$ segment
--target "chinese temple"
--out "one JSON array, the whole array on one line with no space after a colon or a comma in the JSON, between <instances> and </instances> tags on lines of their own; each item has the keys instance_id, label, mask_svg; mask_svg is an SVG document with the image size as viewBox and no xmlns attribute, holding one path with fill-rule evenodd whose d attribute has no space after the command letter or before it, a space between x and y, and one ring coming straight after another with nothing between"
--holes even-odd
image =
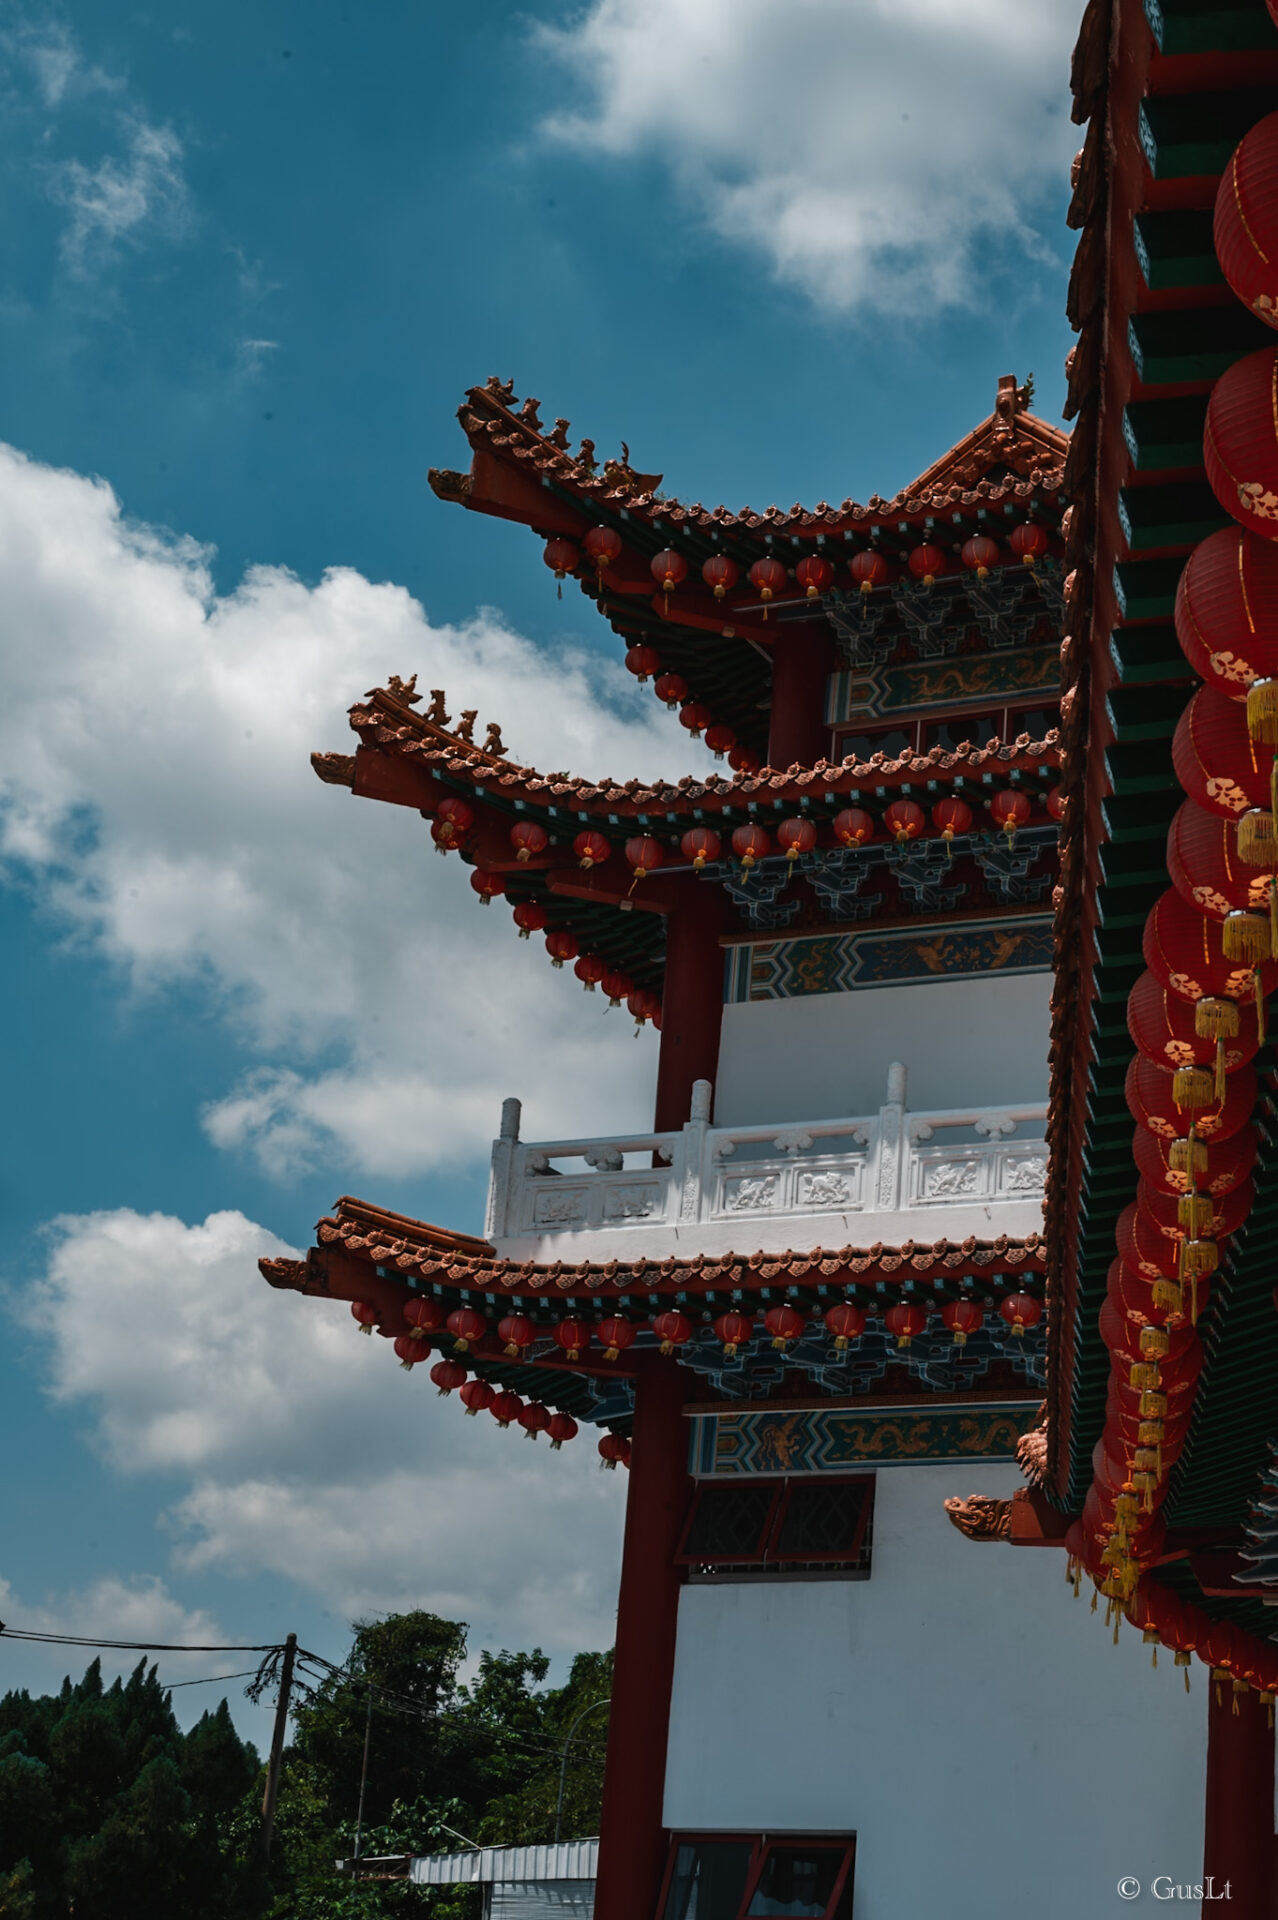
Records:
<instances>
[{"instance_id":1,"label":"chinese temple","mask_svg":"<svg viewBox=\"0 0 1278 1920\"><path fill-rule=\"evenodd\" d=\"M1091 0L1074 62L1076 117L1088 130L1074 172L1069 437L1033 415L1031 382L1001 379L990 416L894 497L738 512L683 503L621 452L610 460L493 377L459 411L470 464L429 476L441 503L510 523L491 537L540 542L550 591L585 594L704 768L673 783L534 769L459 697L397 677L351 707L354 750L315 753L318 778L352 797L415 809L435 850L462 863L513 969L544 963L659 1049L651 1129L606 1137L526 1141L517 1097L502 1109L482 1237L342 1198L303 1261L263 1260L269 1282L347 1309L407 1370L492 1424L493 1468L515 1435L597 1449L629 1478L595 1908L597 1920L741 1920L750 1915L983 1917L1029 1904L1047 1920L1095 1910L1125 1885L1233 1883L1233 1914L1274 1914L1273 1602L1278 1596L1278 1340L1267 1173L1276 1137L1266 1011L1278 973L1278 548L1278 32L1261 0Z\"/></svg>"}]
</instances>

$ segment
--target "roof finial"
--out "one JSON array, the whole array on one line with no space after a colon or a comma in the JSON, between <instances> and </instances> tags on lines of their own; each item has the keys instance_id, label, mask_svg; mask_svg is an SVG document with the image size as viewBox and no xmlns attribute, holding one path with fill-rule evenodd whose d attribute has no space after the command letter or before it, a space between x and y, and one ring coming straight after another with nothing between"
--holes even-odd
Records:
<instances>
[{"instance_id":1,"label":"roof finial","mask_svg":"<svg viewBox=\"0 0 1278 1920\"><path fill-rule=\"evenodd\" d=\"M431 694L431 702L424 716L427 721L437 726L444 727L448 725L450 717L446 710L444 689L432 689Z\"/></svg>"},{"instance_id":2,"label":"roof finial","mask_svg":"<svg viewBox=\"0 0 1278 1920\"><path fill-rule=\"evenodd\" d=\"M484 744L484 751L494 756L504 756L507 751L501 735L500 723L490 722L487 726L486 736Z\"/></svg>"}]
</instances>

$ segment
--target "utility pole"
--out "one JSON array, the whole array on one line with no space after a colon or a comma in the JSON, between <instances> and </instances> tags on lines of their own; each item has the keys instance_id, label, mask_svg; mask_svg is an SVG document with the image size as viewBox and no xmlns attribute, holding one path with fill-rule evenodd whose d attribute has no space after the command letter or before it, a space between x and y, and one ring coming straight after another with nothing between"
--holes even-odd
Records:
<instances>
[{"instance_id":1,"label":"utility pole","mask_svg":"<svg viewBox=\"0 0 1278 1920\"><path fill-rule=\"evenodd\" d=\"M283 1750L286 1733L297 1648L297 1635L289 1632L284 1647L273 1733L261 1817L262 1848L265 1859L269 1864Z\"/></svg>"},{"instance_id":2,"label":"utility pole","mask_svg":"<svg viewBox=\"0 0 1278 1920\"><path fill-rule=\"evenodd\" d=\"M353 1861L358 1862L361 1850L366 1788L374 1699L371 1683L368 1688L366 1723L360 1779ZM352 1878L355 1878L356 1868L352 1863Z\"/></svg>"}]
</instances>

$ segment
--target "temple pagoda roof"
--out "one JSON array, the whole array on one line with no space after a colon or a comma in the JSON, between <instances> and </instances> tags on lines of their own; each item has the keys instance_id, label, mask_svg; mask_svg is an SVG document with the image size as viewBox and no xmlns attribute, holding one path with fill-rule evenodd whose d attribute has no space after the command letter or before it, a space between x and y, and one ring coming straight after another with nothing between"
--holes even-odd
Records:
<instances>
[{"instance_id":1,"label":"temple pagoda roof","mask_svg":"<svg viewBox=\"0 0 1278 1920\"><path fill-rule=\"evenodd\" d=\"M1005 536L1016 525L1033 519L1048 537L1048 562L1060 555L1067 435L1027 411L1033 384L1000 379L994 412L896 496L830 506L730 510L683 503L660 492L662 475L635 471L627 452L600 465L588 440L571 453L566 420L545 431L535 399L517 404L511 384L495 378L470 390L459 416L473 453L469 472L431 469L430 484L441 499L527 526L541 537L580 541L591 528L607 527L618 536L621 551L600 570L584 556L576 567L579 583L621 637L655 647L664 669L685 679L690 695L751 749L763 749L770 701L770 654L788 635L844 635L859 625L849 603L860 603L837 564L871 548L908 581L906 556L925 539L943 550L950 568L971 534ZM767 607L747 577L755 560L783 561L791 578L803 558L817 553L835 565L835 584L814 598L797 583L781 588ZM1024 569L1017 567L1020 622L1051 631L1056 623L1053 596L1022 593ZM659 589L650 568L654 555L673 547L686 565L686 577L668 594ZM719 599L702 578L702 566L720 554L734 561L740 577ZM946 595L945 616L959 633L972 628L974 614L961 595ZM898 632L889 585L873 596L890 634Z\"/></svg>"}]
</instances>

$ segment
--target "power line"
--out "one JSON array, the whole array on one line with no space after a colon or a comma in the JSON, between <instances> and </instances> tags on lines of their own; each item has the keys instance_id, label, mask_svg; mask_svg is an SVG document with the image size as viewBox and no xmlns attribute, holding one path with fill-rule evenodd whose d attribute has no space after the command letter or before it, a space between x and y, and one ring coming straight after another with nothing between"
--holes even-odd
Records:
<instances>
[{"instance_id":1,"label":"power line","mask_svg":"<svg viewBox=\"0 0 1278 1920\"><path fill-rule=\"evenodd\" d=\"M277 1643L197 1644L157 1643L112 1639L100 1639L62 1634L52 1634L10 1627L0 1622L0 1637L15 1641L77 1646L97 1649L148 1652L184 1652L216 1653L239 1651L270 1653L280 1650Z\"/></svg>"},{"instance_id":2,"label":"power line","mask_svg":"<svg viewBox=\"0 0 1278 1920\"><path fill-rule=\"evenodd\" d=\"M202 1679L186 1680L178 1682L166 1681L159 1683L165 1691L172 1691L179 1687L208 1685L250 1676L256 1673L256 1668L226 1675L214 1675Z\"/></svg>"}]
</instances>

